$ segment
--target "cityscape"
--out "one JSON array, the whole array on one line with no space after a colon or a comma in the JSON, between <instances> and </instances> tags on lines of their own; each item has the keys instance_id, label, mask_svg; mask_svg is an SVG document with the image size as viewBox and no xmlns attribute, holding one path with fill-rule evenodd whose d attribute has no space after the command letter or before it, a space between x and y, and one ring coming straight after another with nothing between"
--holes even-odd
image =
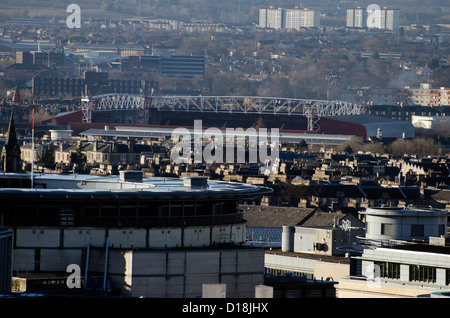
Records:
<instances>
[{"instance_id":1,"label":"cityscape","mask_svg":"<svg viewBox=\"0 0 450 318\"><path fill-rule=\"evenodd\" d=\"M235 300L222 308L183 301L179 313L270 313L273 299L325 299L450 298L450 5L444 1L434 0L428 3L392 1L369 2L359 1L277 1L134 0L131 5L120 1L81 0L70 5L50 0L3 1L0 17L0 298L178 299L223 298Z\"/></svg>"}]
</instances>

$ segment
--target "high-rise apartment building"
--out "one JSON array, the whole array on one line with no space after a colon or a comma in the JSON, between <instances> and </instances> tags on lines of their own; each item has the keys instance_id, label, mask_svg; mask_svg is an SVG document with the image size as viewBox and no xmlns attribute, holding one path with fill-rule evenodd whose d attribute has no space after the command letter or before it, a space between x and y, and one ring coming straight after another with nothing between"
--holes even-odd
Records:
<instances>
[{"instance_id":1,"label":"high-rise apartment building","mask_svg":"<svg viewBox=\"0 0 450 318\"><path fill-rule=\"evenodd\" d=\"M347 9L346 23L346 27L351 28L364 28L379 29L390 30L395 31L399 29L399 9L392 9L382 8L378 9L362 8L358 7L353 9Z\"/></svg>"},{"instance_id":2,"label":"high-rise apartment building","mask_svg":"<svg viewBox=\"0 0 450 318\"><path fill-rule=\"evenodd\" d=\"M303 9L284 9L284 28L292 29L296 29L312 27L318 27L320 24L320 13L319 11Z\"/></svg>"},{"instance_id":3,"label":"high-rise apartment building","mask_svg":"<svg viewBox=\"0 0 450 318\"><path fill-rule=\"evenodd\" d=\"M320 27L320 12L315 10L301 9L295 8L297 9L267 8L263 8L259 10L259 27L263 28L286 29L293 29L298 30L301 28L305 28Z\"/></svg>"},{"instance_id":4,"label":"high-rise apartment building","mask_svg":"<svg viewBox=\"0 0 450 318\"><path fill-rule=\"evenodd\" d=\"M346 22L346 26L349 28L365 28L367 24L367 10L359 7L355 9L347 9Z\"/></svg>"},{"instance_id":5,"label":"high-rise apartment building","mask_svg":"<svg viewBox=\"0 0 450 318\"><path fill-rule=\"evenodd\" d=\"M259 26L263 28L270 28L279 29L283 28L283 9L279 8L278 9L272 8L269 8L265 9L260 9L259 12Z\"/></svg>"},{"instance_id":6,"label":"high-rise apartment building","mask_svg":"<svg viewBox=\"0 0 450 318\"><path fill-rule=\"evenodd\" d=\"M395 31L399 29L399 10L397 9L384 9L386 10L382 10L382 14L385 18L385 23L384 25L386 30L393 30Z\"/></svg>"}]
</instances>

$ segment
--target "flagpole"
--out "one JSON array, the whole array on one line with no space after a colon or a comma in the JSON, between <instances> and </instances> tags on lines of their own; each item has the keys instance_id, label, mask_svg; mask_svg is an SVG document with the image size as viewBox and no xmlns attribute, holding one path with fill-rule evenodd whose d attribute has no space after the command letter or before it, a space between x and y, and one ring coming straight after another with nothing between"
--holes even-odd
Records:
<instances>
[{"instance_id":1,"label":"flagpole","mask_svg":"<svg viewBox=\"0 0 450 318\"><path fill-rule=\"evenodd\" d=\"M32 131L32 146L31 171L31 188L34 188L34 147L35 149L34 144L34 102L32 105L32 117L31 121Z\"/></svg>"}]
</instances>

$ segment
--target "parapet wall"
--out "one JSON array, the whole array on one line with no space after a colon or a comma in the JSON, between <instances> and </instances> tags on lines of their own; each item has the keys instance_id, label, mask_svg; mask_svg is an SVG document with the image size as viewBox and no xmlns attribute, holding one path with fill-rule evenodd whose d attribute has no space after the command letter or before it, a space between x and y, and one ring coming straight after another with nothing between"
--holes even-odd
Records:
<instances>
[{"instance_id":1,"label":"parapet wall","mask_svg":"<svg viewBox=\"0 0 450 318\"><path fill-rule=\"evenodd\" d=\"M133 228L119 228L108 229L79 227L81 228L29 228L19 228L15 230L15 248L86 248L89 243L94 247L104 247L109 236L110 247L123 248L163 248L186 247L204 247L227 243L236 244L241 244L245 242L246 238L246 230L245 223L239 223L237 224L226 224L214 226L180 227L154 228L147 229Z\"/></svg>"}]
</instances>

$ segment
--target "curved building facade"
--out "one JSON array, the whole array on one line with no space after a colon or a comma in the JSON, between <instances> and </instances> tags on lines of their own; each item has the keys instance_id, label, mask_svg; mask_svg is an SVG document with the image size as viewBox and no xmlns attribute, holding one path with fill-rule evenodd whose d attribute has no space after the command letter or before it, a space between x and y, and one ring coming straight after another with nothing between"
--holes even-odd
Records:
<instances>
[{"instance_id":1,"label":"curved building facade","mask_svg":"<svg viewBox=\"0 0 450 318\"><path fill-rule=\"evenodd\" d=\"M229 283L228 294L233 297L252 297L254 286L262 283L264 267L264 250L245 247L246 233L246 223L243 211L237 208L238 202L270 194L272 190L245 184L210 181L201 177L189 177L181 179L143 178L141 172L126 171L119 176L102 177L89 175L36 175L33 180L33 188L29 187L29 174L0 174L0 211L4 226L13 230L15 235L14 250L14 272L31 272L45 274L65 272L69 264L77 264L87 273L106 273L111 280L111 288L118 289L127 296L162 297L200 297L202 284L209 283Z\"/></svg>"},{"instance_id":2,"label":"curved building facade","mask_svg":"<svg viewBox=\"0 0 450 318\"><path fill-rule=\"evenodd\" d=\"M447 225L448 211L444 210L424 207L372 207L358 213L365 215L366 230L365 239L375 241L404 240L404 241L427 240L431 237L436 237L447 236Z\"/></svg>"}]
</instances>

